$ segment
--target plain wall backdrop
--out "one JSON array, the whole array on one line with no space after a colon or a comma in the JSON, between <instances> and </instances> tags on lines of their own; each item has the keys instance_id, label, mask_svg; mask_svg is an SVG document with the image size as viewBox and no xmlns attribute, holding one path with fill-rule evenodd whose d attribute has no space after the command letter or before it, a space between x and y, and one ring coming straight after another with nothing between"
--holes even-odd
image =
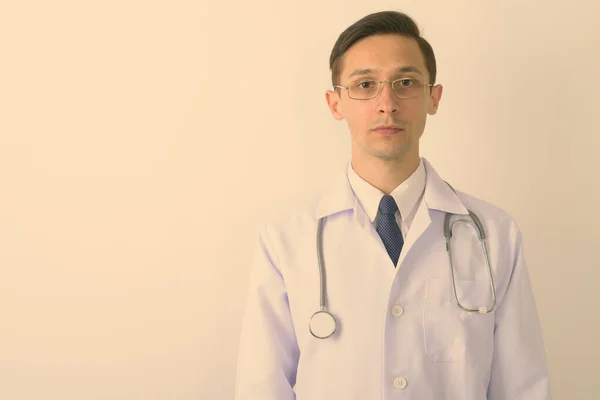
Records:
<instances>
[{"instance_id":1,"label":"plain wall backdrop","mask_svg":"<svg viewBox=\"0 0 600 400\"><path fill-rule=\"evenodd\" d=\"M0 400L185 400L233 398L240 325L257 228L274 213L285 212L288 203L300 204L324 186L350 159L350 136L345 121L335 121L326 106L325 91L332 86L328 58L339 33L368 13L390 9L406 12L414 18L437 54L438 80L445 87L437 116L429 116L420 151L452 186L505 208L520 225L542 324L555 400L593 399L600 393L597 371L599 326L600 126L596 82L600 64L600 5L591 1L360 1L282 0L234 1L3 1L0 6Z\"/></svg>"}]
</instances>

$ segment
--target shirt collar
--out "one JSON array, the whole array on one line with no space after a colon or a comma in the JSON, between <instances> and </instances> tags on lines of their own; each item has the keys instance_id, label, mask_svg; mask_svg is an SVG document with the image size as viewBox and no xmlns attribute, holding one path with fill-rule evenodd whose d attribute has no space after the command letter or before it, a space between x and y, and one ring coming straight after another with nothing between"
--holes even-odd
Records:
<instances>
[{"instance_id":1,"label":"shirt collar","mask_svg":"<svg viewBox=\"0 0 600 400\"><path fill-rule=\"evenodd\" d=\"M457 195L444 180L440 177L426 158L422 157L420 162L425 173L425 184L423 196L423 203L431 210L433 209L445 212L456 214L468 215L468 211ZM315 215L317 219L350 209L354 209L355 214L360 204L357 197L353 191L349 178L348 169L346 165L346 170L338 176L319 198L316 204ZM416 177L419 176L418 172L417 174L412 174ZM418 183L413 182L416 188ZM401 185L397 189L402 190ZM405 203L402 199L400 203Z\"/></svg>"},{"instance_id":2,"label":"shirt collar","mask_svg":"<svg viewBox=\"0 0 600 400\"><path fill-rule=\"evenodd\" d=\"M420 160L418 167L410 176L390 193L396 202L402 218L405 218L415 207L425 188L426 180L426 172L423 164L423 160ZM379 204L384 193L366 181L355 172L350 162L348 162L347 169L347 174L349 183L360 204L363 208L368 216L371 222L373 222L378 212Z\"/></svg>"}]
</instances>

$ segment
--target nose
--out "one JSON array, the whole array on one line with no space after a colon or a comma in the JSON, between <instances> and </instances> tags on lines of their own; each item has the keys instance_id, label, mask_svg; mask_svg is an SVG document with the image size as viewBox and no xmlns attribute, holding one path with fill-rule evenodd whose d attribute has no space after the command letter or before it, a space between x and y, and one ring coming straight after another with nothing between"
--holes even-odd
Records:
<instances>
[{"instance_id":1,"label":"nose","mask_svg":"<svg viewBox=\"0 0 600 400\"><path fill-rule=\"evenodd\" d=\"M398 102L399 98L393 91L391 83L386 81L387 82L382 82L383 87L382 87L380 95L378 97L379 105L378 103L379 111L385 113L385 112L394 113L398 111Z\"/></svg>"}]
</instances>

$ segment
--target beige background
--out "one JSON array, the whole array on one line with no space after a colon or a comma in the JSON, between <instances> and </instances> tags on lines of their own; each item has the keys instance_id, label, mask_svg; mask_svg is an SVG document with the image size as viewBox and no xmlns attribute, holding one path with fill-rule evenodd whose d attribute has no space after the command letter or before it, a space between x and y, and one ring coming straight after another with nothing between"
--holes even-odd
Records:
<instances>
[{"instance_id":1,"label":"beige background","mask_svg":"<svg viewBox=\"0 0 600 400\"><path fill-rule=\"evenodd\" d=\"M301 201L327 183L349 158L350 144L346 123L334 121L326 106L324 93L330 86L329 53L340 32L365 14L390 8L407 12L415 18L437 54L440 82L445 88L438 115L429 118L420 151L451 184L506 209L520 224L544 331L554 399L597 399L600 388L597 372L599 325L600 170L597 77L600 66L600 7L591 1L320 1L44 1L5 1L0 8L0 400L82 400L232 399L233 395L239 330L256 229L271 213L283 210L287 201Z\"/></svg>"}]
</instances>

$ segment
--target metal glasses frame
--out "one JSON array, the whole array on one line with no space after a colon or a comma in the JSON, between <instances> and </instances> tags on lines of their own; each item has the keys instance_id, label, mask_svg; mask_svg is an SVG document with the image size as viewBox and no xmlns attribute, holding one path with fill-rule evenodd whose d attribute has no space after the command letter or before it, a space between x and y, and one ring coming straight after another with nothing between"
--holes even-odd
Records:
<instances>
[{"instance_id":1,"label":"metal glasses frame","mask_svg":"<svg viewBox=\"0 0 600 400\"><path fill-rule=\"evenodd\" d=\"M349 82L346 86L336 85L333 86L334 92L337 87L344 89L348 92L348 97L355 100L369 100L378 97L381 93L383 89L383 83L387 82L391 84L393 93L399 98L406 99L414 98L418 97L418 95L407 97L400 96L395 90L393 84L398 81L405 80L411 78L400 78L393 81L389 80L373 80L379 84L379 89L377 94L371 97L364 99L359 99L349 96L349 87L351 83L359 81L360 79ZM429 87L433 87L435 85L430 83L423 85L424 89Z\"/></svg>"}]
</instances>

